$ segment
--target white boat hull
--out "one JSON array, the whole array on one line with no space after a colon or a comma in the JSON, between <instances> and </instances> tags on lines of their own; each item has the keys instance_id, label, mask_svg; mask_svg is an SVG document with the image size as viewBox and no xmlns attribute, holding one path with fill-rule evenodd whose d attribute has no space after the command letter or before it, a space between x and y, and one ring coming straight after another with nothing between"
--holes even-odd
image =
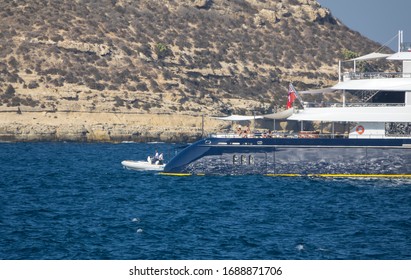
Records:
<instances>
[{"instance_id":1,"label":"white boat hull","mask_svg":"<svg viewBox=\"0 0 411 280\"><path fill-rule=\"evenodd\" d=\"M164 169L165 165L166 164L152 164L146 161L139 161L125 160L120 163L122 164L124 168L132 170L143 171L161 171Z\"/></svg>"}]
</instances>

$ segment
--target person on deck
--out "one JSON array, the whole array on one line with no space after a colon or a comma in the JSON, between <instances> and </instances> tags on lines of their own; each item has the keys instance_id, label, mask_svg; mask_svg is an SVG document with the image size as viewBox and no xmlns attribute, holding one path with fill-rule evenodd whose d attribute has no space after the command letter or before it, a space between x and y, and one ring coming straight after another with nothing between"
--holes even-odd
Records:
<instances>
[{"instance_id":1,"label":"person on deck","mask_svg":"<svg viewBox=\"0 0 411 280\"><path fill-rule=\"evenodd\" d=\"M237 133L240 137L241 136L242 132L241 126L240 124L237 128Z\"/></svg>"}]
</instances>

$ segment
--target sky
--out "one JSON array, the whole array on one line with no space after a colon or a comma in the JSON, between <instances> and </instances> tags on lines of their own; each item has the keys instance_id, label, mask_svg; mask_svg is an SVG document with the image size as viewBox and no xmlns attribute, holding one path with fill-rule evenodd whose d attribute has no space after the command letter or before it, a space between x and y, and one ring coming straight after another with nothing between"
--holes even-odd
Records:
<instances>
[{"instance_id":1,"label":"sky","mask_svg":"<svg viewBox=\"0 0 411 280\"><path fill-rule=\"evenodd\" d=\"M384 44L397 35L399 30L403 30L404 42L411 42L411 0L317 0L322 6L330 9L333 15L350 28L358 32L374 41ZM398 48L398 39L387 45L396 52Z\"/></svg>"}]
</instances>

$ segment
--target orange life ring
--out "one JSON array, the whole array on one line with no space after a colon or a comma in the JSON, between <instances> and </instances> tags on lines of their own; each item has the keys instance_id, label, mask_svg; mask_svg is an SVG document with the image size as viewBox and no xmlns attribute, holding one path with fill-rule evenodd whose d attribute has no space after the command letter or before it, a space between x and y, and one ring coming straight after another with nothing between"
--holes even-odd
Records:
<instances>
[{"instance_id":1,"label":"orange life ring","mask_svg":"<svg viewBox=\"0 0 411 280\"><path fill-rule=\"evenodd\" d=\"M365 129L362 125L360 125L356 127L356 132L361 135L362 134L364 133Z\"/></svg>"}]
</instances>

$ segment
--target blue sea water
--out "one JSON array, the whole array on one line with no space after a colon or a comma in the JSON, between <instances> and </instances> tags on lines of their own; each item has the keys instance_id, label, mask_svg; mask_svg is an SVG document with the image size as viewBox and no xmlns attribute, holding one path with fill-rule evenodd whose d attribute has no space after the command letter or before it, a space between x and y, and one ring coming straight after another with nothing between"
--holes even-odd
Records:
<instances>
[{"instance_id":1,"label":"blue sea water","mask_svg":"<svg viewBox=\"0 0 411 280\"><path fill-rule=\"evenodd\" d=\"M0 143L0 259L68 259L72 260L133 259L411 259L411 180L360 179L277 178L261 176L211 176L169 177L152 173L124 170L119 162L125 159L142 160L157 149L169 157L175 145L167 144L96 144L74 143Z\"/></svg>"}]
</instances>

